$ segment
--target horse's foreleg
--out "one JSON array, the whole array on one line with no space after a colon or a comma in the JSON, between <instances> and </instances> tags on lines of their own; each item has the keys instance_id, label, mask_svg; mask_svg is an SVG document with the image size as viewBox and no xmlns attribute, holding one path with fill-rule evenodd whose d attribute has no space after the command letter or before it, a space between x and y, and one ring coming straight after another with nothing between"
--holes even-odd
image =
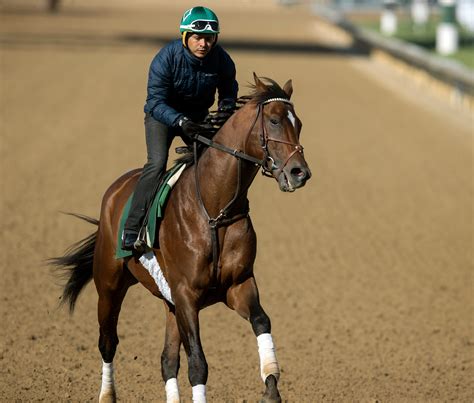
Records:
<instances>
[{"instance_id":1,"label":"horse's foreleg","mask_svg":"<svg viewBox=\"0 0 474 403\"><path fill-rule=\"evenodd\" d=\"M257 287L253 276L242 283L231 287L227 294L227 305L245 319L250 321L254 332L257 337L258 349L260 360L261 377L266 386L266 389L261 402L281 402L281 398L277 386L280 374L279 366L276 358L274 345L271 334L271 323L269 318L260 305Z\"/></svg>"},{"instance_id":2,"label":"horse's foreleg","mask_svg":"<svg viewBox=\"0 0 474 403\"><path fill-rule=\"evenodd\" d=\"M201 344L199 329L198 306L195 293L189 292L182 290L175 298L176 314L176 318L179 331L188 359L188 375L189 381L192 387L193 403L206 403L206 386L208 375L208 367Z\"/></svg>"},{"instance_id":3,"label":"horse's foreleg","mask_svg":"<svg viewBox=\"0 0 474 403\"><path fill-rule=\"evenodd\" d=\"M116 289L102 289L98 287L99 298L98 305L98 319L100 328L99 345L99 349L101 353L103 362L102 371L102 380L99 398L100 403L116 402L116 394L114 380L114 374L113 361L117 346L119 342L117 331L117 324L122 302L128 289L129 285L124 285Z\"/></svg>"},{"instance_id":4,"label":"horse's foreleg","mask_svg":"<svg viewBox=\"0 0 474 403\"><path fill-rule=\"evenodd\" d=\"M167 403L179 403L180 401L177 379L180 363L179 353L181 344L181 340L175 314L174 309L165 302L165 308L167 312L167 316L165 340L164 348L161 357L161 364L162 376L165 383L166 395Z\"/></svg>"}]
</instances>

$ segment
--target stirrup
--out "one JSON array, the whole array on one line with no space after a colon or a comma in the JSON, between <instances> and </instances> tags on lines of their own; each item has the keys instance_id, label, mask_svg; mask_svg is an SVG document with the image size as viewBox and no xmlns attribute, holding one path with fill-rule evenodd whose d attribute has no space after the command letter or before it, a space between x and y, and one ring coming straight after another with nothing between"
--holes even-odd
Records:
<instances>
[{"instance_id":1,"label":"stirrup","mask_svg":"<svg viewBox=\"0 0 474 403\"><path fill-rule=\"evenodd\" d=\"M145 249L146 245L146 242L143 240L139 238L135 241L133 246L136 251L143 253Z\"/></svg>"}]
</instances>

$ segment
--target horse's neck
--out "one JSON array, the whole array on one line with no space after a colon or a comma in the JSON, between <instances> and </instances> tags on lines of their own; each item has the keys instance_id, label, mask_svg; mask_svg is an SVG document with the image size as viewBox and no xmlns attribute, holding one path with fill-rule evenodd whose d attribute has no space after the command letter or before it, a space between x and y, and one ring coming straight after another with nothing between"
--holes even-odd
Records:
<instances>
[{"instance_id":1,"label":"horse's neck","mask_svg":"<svg viewBox=\"0 0 474 403\"><path fill-rule=\"evenodd\" d=\"M236 157L216 149L210 148L203 155L199 161L198 167L199 183L201 190L203 200L211 216L218 214L234 197L237 190L239 193L238 197L232 210L238 210L246 205L246 201L248 190L253 180L258 169L254 164L244 160L239 161ZM219 143L233 149L245 152L246 142L248 133L251 128L248 123L240 124L237 114L230 118L213 139L217 143ZM240 175L239 180L239 163L241 164Z\"/></svg>"}]
</instances>

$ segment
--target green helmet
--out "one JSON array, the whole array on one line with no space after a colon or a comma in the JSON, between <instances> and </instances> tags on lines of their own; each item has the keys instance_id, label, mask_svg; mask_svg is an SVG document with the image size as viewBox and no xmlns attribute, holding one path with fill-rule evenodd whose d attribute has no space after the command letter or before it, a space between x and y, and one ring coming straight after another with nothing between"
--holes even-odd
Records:
<instances>
[{"instance_id":1,"label":"green helmet","mask_svg":"<svg viewBox=\"0 0 474 403\"><path fill-rule=\"evenodd\" d=\"M194 7L185 11L182 17L180 24L180 33L182 34L188 32L210 34L219 34L219 22L217 16L213 11L206 7L198 6L199 7Z\"/></svg>"}]
</instances>

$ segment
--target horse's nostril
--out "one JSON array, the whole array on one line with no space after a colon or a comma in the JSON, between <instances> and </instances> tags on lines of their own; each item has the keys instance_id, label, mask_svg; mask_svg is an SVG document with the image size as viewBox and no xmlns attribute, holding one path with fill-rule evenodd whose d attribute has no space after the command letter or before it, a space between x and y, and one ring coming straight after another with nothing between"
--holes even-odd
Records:
<instances>
[{"instance_id":1,"label":"horse's nostril","mask_svg":"<svg viewBox=\"0 0 474 403\"><path fill-rule=\"evenodd\" d=\"M290 172L291 172L292 178L293 176L296 180L301 181L305 179L306 177L306 172L299 168L292 168Z\"/></svg>"}]
</instances>

